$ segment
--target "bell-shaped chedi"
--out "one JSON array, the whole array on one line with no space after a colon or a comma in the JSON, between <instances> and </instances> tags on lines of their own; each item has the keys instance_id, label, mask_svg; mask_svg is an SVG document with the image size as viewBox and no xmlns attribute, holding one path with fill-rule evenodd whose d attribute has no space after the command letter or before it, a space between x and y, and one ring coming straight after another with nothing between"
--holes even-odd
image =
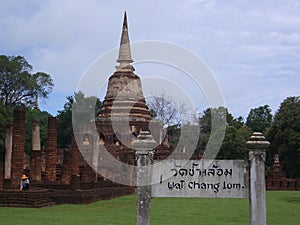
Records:
<instances>
[{"instance_id":1,"label":"bell-shaped chedi","mask_svg":"<svg viewBox=\"0 0 300 225\"><path fill-rule=\"evenodd\" d=\"M117 61L120 64L116 66L116 70L112 76L109 79L106 96L105 97L103 106L98 118L99 119L103 119L108 117L112 120L123 118L127 117L129 121L139 120L140 121L150 121L151 117L143 95L141 81L139 77L134 73L134 69L131 64L133 61L131 55L130 41L129 40L127 18L125 11L124 18L121 39L118 58Z\"/></svg>"}]
</instances>

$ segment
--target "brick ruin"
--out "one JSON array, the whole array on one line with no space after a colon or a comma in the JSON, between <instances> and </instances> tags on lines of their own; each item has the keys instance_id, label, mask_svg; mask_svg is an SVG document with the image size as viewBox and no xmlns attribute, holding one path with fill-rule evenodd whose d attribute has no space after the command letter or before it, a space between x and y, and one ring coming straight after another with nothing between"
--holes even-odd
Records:
<instances>
[{"instance_id":1,"label":"brick ruin","mask_svg":"<svg viewBox=\"0 0 300 225\"><path fill-rule=\"evenodd\" d=\"M104 148L117 160L131 165L135 165L135 156L132 144L141 130L151 130L158 144L155 150L154 159L164 159L170 155L172 151L163 137L163 130L161 125L152 119L144 98L140 78L135 73L132 64L131 53L128 32L127 18L125 12L118 59L115 73L110 76L107 91L101 111L94 122L85 123L80 129L74 130L71 146L66 149L57 149L57 123L55 117L48 117L48 134L46 147L41 150L40 139L40 129L38 121L32 121L32 148L30 157L26 156L24 149L25 143L25 111L18 107L14 112L13 126L8 134L6 155L4 169L1 174L5 174L5 177L0 177L2 182L0 186L6 194L11 192L17 195L21 175L25 173L31 180L31 192L41 193L45 192L49 196L53 196L49 199L49 206L53 203L82 203L132 193L135 187L120 184L114 181L122 175L122 168L109 168L111 162L103 160L102 156ZM0 196L3 202L8 201L3 192ZM115 131L114 122L118 122L118 131ZM92 126L96 126L96 133L92 133ZM134 174L130 174L131 178L134 179ZM96 169L102 173L97 173Z\"/></svg>"},{"instance_id":2,"label":"brick ruin","mask_svg":"<svg viewBox=\"0 0 300 225\"><path fill-rule=\"evenodd\" d=\"M300 190L300 178L292 179L294 178L286 178L285 173L282 169L280 165L279 155L275 153L273 165L266 178L266 186L267 190Z\"/></svg>"},{"instance_id":3,"label":"brick ruin","mask_svg":"<svg viewBox=\"0 0 300 225\"><path fill-rule=\"evenodd\" d=\"M18 107L14 112L14 120L13 125L8 125L7 130L5 163L0 169L0 201L7 206L17 206L15 202L22 202L21 206L34 207L39 207L56 204L67 203L85 203L102 199L106 199L134 192L134 187L116 183L115 179L120 178L122 172L120 168L110 169L110 162L102 159L104 147L115 159L131 165L135 165L135 156L132 144L141 130L150 130L158 144L154 152L154 160L163 160L173 152L163 134L163 127L157 122L152 120L142 90L141 80L134 72L131 55L127 20L125 12L118 59L116 70L110 77L102 109L94 121L85 124L72 134L72 142L70 148L62 149L57 149L57 140L56 117L48 117L48 135L46 148L41 149L40 140L40 129L38 121L32 120L32 148L30 158L24 153L25 139L25 111ZM278 157L276 157L271 171L266 181L268 190L300 190L300 179L287 179L281 169ZM30 203L26 205L23 194L17 192L20 178L23 173L30 177L32 190L28 198L32 199ZM96 133L91 131L96 125ZM198 159L202 156L194 156L193 159ZM183 152L176 155L182 157ZM117 131L114 123L118 124ZM134 180L134 174L131 175ZM13 203L9 202L11 198Z\"/></svg>"}]
</instances>

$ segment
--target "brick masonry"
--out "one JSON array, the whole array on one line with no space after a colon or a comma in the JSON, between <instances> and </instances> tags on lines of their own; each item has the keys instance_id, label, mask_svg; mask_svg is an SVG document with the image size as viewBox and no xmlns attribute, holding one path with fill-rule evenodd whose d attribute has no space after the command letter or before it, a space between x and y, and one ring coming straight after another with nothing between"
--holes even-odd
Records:
<instances>
[{"instance_id":1,"label":"brick masonry","mask_svg":"<svg viewBox=\"0 0 300 225\"><path fill-rule=\"evenodd\" d=\"M56 171L57 151L57 121L55 117L49 117L48 120L48 135L46 151L46 165L45 178L45 182L50 183L55 183L56 181Z\"/></svg>"},{"instance_id":2,"label":"brick masonry","mask_svg":"<svg viewBox=\"0 0 300 225\"><path fill-rule=\"evenodd\" d=\"M10 187L13 188L18 188L21 176L23 172L23 165L25 158L25 154L24 150L25 146L25 110L22 108L18 108L14 110L13 123L13 144L11 162L11 174Z\"/></svg>"}]
</instances>

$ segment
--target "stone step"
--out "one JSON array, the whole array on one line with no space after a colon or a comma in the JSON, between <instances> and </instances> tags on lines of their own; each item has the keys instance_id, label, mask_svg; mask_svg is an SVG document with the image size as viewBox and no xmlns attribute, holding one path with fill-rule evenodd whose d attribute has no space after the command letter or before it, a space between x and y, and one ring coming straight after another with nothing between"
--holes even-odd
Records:
<instances>
[{"instance_id":1,"label":"stone step","mask_svg":"<svg viewBox=\"0 0 300 225\"><path fill-rule=\"evenodd\" d=\"M56 205L54 201L50 198L47 198L47 192L17 192L8 191L4 192L0 192L0 206L7 207L30 207L37 208Z\"/></svg>"},{"instance_id":2,"label":"stone step","mask_svg":"<svg viewBox=\"0 0 300 225\"><path fill-rule=\"evenodd\" d=\"M38 189L31 189L27 192L21 192L14 190L10 190L0 191L0 206L13 207L26 207L37 208L41 207L57 205L62 204L85 204L93 202L100 200L104 200L126 195L131 194L135 191L133 187L116 187L114 188L108 187L106 188L84 189L70 190Z\"/></svg>"}]
</instances>

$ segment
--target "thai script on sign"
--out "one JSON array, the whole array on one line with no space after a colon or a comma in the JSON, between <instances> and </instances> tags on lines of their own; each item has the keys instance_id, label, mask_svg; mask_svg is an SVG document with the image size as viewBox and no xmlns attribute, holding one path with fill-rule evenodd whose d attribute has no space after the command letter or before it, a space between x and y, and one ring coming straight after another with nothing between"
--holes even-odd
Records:
<instances>
[{"instance_id":1,"label":"thai script on sign","mask_svg":"<svg viewBox=\"0 0 300 225\"><path fill-rule=\"evenodd\" d=\"M248 196L248 178L247 163L242 160L207 160L193 161L169 160L154 168L152 179L153 183L156 183L151 187L155 197L225 197L244 198Z\"/></svg>"},{"instance_id":2,"label":"thai script on sign","mask_svg":"<svg viewBox=\"0 0 300 225\"><path fill-rule=\"evenodd\" d=\"M217 164L212 164L212 168L207 169L205 168L199 168L199 163L193 162L192 164L192 168L187 169L185 168L181 168L181 166L175 165L175 168L173 168L170 170L174 172L174 176L180 175L181 176L220 176L224 175L225 176L232 175L232 168L228 168L222 169L224 168L217 168L220 166ZM179 167L180 169L177 168Z\"/></svg>"}]
</instances>

